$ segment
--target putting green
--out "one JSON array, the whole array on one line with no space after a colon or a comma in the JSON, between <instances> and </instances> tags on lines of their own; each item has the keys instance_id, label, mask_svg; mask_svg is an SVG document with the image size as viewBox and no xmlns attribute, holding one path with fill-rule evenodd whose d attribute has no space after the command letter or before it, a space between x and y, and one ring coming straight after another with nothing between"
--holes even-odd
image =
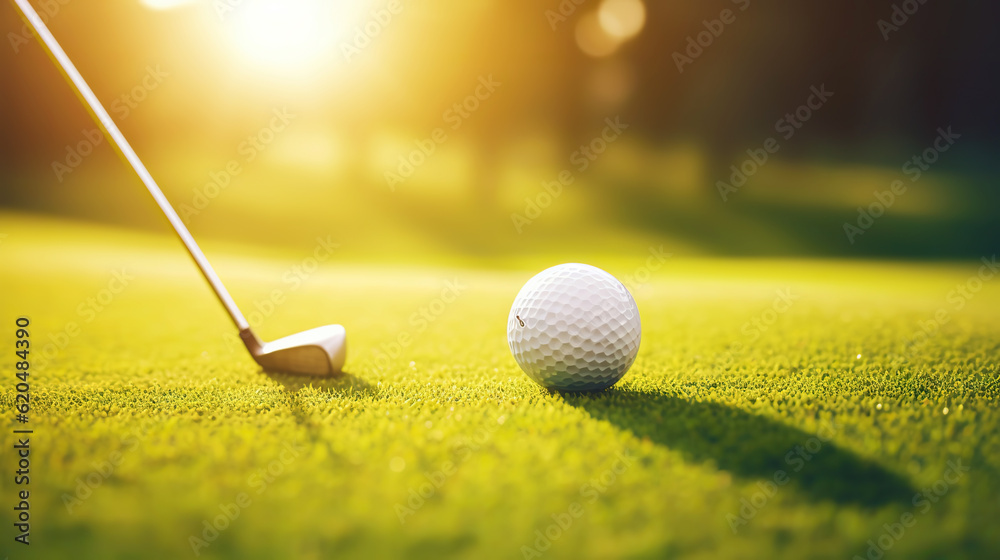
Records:
<instances>
[{"instance_id":1,"label":"putting green","mask_svg":"<svg viewBox=\"0 0 1000 560\"><path fill-rule=\"evenodd\" d=\"M205 250L263 338L271 339L330 322L348 327L348 374L329 381L263 374L236 343L232 326L174 238L3 213L0 345L6 352L0 407L4 411L1 550L13 558L329 558L333 557L606 558L863 558L889 548L886 558L988 558L1000 554L1000 420L997 357L1000 338L1000 279L973 281L982 263L919 264L868 262L652 259L635 257L576 256L631 281L645 327L639 358L619 386L595 396L548 394L519 372L505 345L506 313L521 283L558 257L501 262L491 271L441 259L424 268L340 262L335 255L310 272L313 249L255 252L245 247L209 244ZM14 429L30 427L30 548L14 543ZM14 424L14 324L19 315L31 319L31 407L28 424ZM934 332L910 345L923 326ZM968 297L952 291L968 284Z\"/></svg>"}]
</instances>

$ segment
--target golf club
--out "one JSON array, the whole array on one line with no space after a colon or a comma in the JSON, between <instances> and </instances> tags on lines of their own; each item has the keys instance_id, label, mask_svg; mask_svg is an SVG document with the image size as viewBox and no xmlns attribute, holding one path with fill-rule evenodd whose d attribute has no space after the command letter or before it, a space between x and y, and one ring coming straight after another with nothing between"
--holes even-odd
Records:
<instances>
[{"instance_id":1,"label":"golf club","mask_svg":"<svg viewBox=\"0 0 1000 560\"><path fill-rule=\"evenodd\" d=\"M341 370L346 356L346 331L341 325L328 325L301 332L270 342L263 342L257 337L184 224L147 170L93 92L27 0L14 0L16 4L53 59L69 79L108 135L138 175L168 220L235 324L246 347L256 362L266 370L322 376L338 374Z\"/></svg>"}]
</instances>

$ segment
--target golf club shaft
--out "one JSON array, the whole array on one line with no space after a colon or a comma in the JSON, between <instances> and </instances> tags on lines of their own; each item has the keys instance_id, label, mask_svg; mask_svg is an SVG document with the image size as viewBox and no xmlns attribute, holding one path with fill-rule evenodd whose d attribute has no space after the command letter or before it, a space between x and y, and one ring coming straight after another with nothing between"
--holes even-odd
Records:
<instances>
[{"instance_id":1,"label":"golf club shaft","mask_svg":"<svg viewBox=\"0 0 1000 560\"><path fill-rule=\"evenodd\" d=\"M249 324L214 271L207 259L184 224L132 148L102 105L39 16L27 0L14 0L14 1L51 55L68 77L107 133L142 181L176 232L208 282L238 328L242 331L249 328Z\"/></svg>"}]
</instances>

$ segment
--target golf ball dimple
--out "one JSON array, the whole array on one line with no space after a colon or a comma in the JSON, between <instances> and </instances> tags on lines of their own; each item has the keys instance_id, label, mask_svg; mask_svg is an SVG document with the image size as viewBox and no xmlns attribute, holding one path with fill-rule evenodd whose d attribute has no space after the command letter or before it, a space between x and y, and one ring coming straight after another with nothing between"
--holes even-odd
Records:
<instances>
[{"instance_id":1,"label":"golf ball dimple","mask_svg":"<svg viewBox=\"0 0 1000 560\"><path fill-rule=\"evenodd\" d=\"M634 362L640 345L641 325L637 306L632 296L622 283L609 273L590 265L571 263L548 268L530 279L518 293L512 306L507 324L508 344L515 359L528 376L546 388L565 391L597 391L609 387L618 381Z\"/></svg>"}]
</instances>

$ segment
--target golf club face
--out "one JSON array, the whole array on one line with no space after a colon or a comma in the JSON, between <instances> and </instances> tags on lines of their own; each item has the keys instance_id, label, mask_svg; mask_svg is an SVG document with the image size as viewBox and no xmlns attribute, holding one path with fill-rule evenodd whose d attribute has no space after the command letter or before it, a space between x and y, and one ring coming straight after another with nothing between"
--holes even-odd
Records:
<instances>
[{"instance_id":1,"label":"golf club face","mask_svg":"<svg viewBox=\"0 0 1000 560\"><path fill-rule=\"evenodd\" d=\"M240 331L241 337L256 362L267 371L319 376L332 376L340 373L346 358L346 331L342 325L327 325L298 333L270 342L261 342L249 328Z\"/></svg>"}]
</instances>

